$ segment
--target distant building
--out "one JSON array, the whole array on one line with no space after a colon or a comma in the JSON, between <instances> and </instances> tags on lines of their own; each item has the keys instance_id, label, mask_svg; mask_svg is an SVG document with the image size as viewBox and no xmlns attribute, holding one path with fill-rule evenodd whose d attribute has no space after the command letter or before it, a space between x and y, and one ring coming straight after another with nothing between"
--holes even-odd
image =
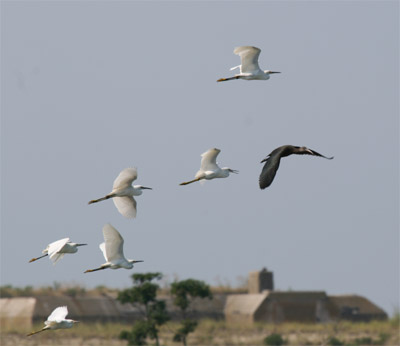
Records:
<instances>
[{"instance_id":1,"label":"distant building","mask_svg":"<svg viewBox=\"0 0 400 346\"><path fill-rule=\"evenodd\" d=\"M102 295L104 296L80 296L76 297L62 296L48 296L26 297L4 298L0 298L0 329L4 328L8 329L13 326L17 325L22 326L27 329L31 328L33 323L40 322L44 322L50 314L56 307L66 305L68 308L68 314L67 318L75 319L84 322L117 322L131 323L136 320L143 318L143 313L136 307L131 304L122 304L116 300L114 296ZM192 315L195 319L205 318L220 319L224 319L223 310L226 300L226 294L214 294L212 300L195 298L191 305ZM157 298L165 299L167 307L172 319L177 319L181 317L179 309L174 305L170 296L161 296Z\"/></svg>"},{"instance_id":2,"label":"distant building","mask_svg":"<svg viewBox=\"0 0 400 346\"><path fill-rule=\"evenodd\" d=\"M224 318L229 322L252 323L258 321L272 322L276 323L288 321L311 322L325 322L339 320L361 321L382 320L387 319L387 314L380 308L362 296L352 295L329 296L323 291L274 291L273 273L264 268L260 272L250 272L248 283L248 294L229 294L223 293L213 294L213 300L196 298L191 305L191 317L198 319L203 318L220 319ZM140 311L131 304L122 304L116 300L116 296L101 295L103 296L79 296L75 297L63 296L49 296L6 298L0 298L0 328L8 328L16 325L23 326L27 329L32 328L32 323L45 321L50 314L56 307L66 305L69 311L68 318L86 322L104 321L116 321L130 323L143 317ZM180 311L174 306L170 295L158 297L165 300L168 311L173 319L180 318Z\"/></svg>"},{"instance_id":3,"label":"distant building","mask_svg":"<svg viewBox=\"0 0 400 346\"><path fill-rule=\"evenodd\" d=\"M74 298L67 296L40 296L38 297L27 297L5 298L0 298L0 324L2 328L18 325L30 328L34 322L44 322L50 314L56 307L66 305L68 308L68 318L84 321L119 321L123 319L128 319L132 316L131 320L138 316L138 311L133 308L130 304L123 305L116 300L110 297L78 297Z\"/></svg>"},{"instance_id":4,"label":"distant building","mask_svg":"<svg viewBox=\"0 0 400 346\"><path fill-rule=\"evenodd\" d=\"M312 322L328 321L330 318L327 308L328 298L325 292L311 291L296 292L268 291L266 290L261 293L229 295L224 309L225 317L228 322L241 322L252 323L257 321L274 322L287 322L291 321Z\"/></svg>"},{"instance_id":5,"label":"distant building","mask_svg":"<svg viewBox=\"0 0 400 346\"><path fill-rule=\"evenodd\" d=\"M273 274L265 268L258 272L251 272L249 275L248 288L249 294L238 294L228 295L224 311L225 319L229 322L235 322L252 323L257 321L274 322L286 322L290 321L309 322L325 322L344 319L354 321L368 321L376 319L382 320L387 319L387 314L380 308L365 298L357 295L329 296L323 291L273 291Z\"/></svg>"},{"instance_id":6,"label":"distant building","mask_svg":"<svg viewBox=\"0 0 400 346\"><path fill-rule=\"evenodd\" d=\"M330 306L331 310L331 314L337 319L341 319L353 321L362 321L367 322L373 320L383 320L387 319L387 314L381 308L374 304L366 298L361 296L355 295L339 295L337 296L329 296Z\"/></svg>"}]
</instances>

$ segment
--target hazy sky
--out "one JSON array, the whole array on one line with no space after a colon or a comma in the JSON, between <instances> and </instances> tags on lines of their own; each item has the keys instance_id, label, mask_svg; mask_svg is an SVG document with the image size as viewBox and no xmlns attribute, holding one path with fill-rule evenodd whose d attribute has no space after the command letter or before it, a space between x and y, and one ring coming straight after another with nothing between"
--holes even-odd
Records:
<instances>
[{"instance_id":1,"label":"hazy sky","mask_svg":"<svg viewBox=\"0 0 400 346\"><path fill-rule=\"evenodd\" d=\"M160 271L170 278L197 278L212 284L225 283L236 285L248 272L266 267L274 272L276 289L324 290L329 294L361 294L391 313L399 301L399 5L398 1L217 2L1 1L1 284L42 286L55 283L128 287L134 272ZM123 219L110 200L88 206L87 201L110 193L113 181L123 168L137 166L139 184L154 187L137 198L138 211L136 220ZM125 256L145 260L130 271L124 269L82 274L85 270L105 263L98 246L103 241L101 229L108 221L125 237ZM261 47L260 67L283 72L266 81L235 81L216 84L216 79L233 75L229 68L241 63L232 49L243 44ZM273 184L262 192L257 185L262 159L275 148L285 144L304 145L327 156L335 156L333 161L303 155L284 158ZM184 186L177 184L193 178L200 165L200 154L213 147L222 149L217 162L241 172L228 178ZM29 259L39 255L48 243L66 237L88 245L53 266L48 259L29 264Z\"/></svg>"}]
</instances>

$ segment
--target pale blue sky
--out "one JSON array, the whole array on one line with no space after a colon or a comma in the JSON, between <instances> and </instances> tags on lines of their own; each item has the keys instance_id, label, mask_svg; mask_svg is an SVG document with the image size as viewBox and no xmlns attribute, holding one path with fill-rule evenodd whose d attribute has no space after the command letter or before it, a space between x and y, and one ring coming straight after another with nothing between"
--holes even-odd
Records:
<instances>
[{"instance_id":1,"label":"pale blue sky","mask_svg":"<svg viewBox=\"0 0 400 346\"><path fill-rule=\"evenodd\" d=\"M399 5L398 1L226 2L47 2L1 1L1 284L41 286L56 282L96 286L128 287L132 272L160 271L169 277L202 279L214 285L219 281L238 284L238 278L265 266L274 272L276 289L325 290L329 294L361 294L392 313L399 300ZM136 220L123 219L110 200L89 207L86 202L110 192L115 177L123 168L138 166L138 184L154 187L138 198L138 214ZM126 257L145 260L131 271L111 270L83 275L83 271L105 262L98 247L102 240L101 228L108 221L124 235ZM218 78L233 75L229 68L240 64L232 49L240 44L261 47L260 67L283 72L267 81L215 83ZM259 162L275 148L283 144L303 145L336 159L330 160L296 155L283 160L273 185L262 192L258 187ZM213 147L221 148L218 162L241 172L228 178L182 187L177 184L193 177L199 167L201 153ZM54 267L47 259L28 264L50 242L69 236L72 241L89 243L75 255L67 256Z\"/></svg>"}]
</instances>

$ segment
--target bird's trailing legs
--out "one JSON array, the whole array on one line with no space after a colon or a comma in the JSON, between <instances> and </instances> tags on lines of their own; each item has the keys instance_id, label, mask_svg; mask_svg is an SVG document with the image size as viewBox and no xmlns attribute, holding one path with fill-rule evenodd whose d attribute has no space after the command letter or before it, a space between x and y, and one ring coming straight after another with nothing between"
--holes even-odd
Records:
<instances>
[{"instance_id":1,"label":"bird's trailing legs","mask_svg":"<svg viewBox=\"0 0 400 346\"><path fill-rule=\"evenodd\" d=\"M218 82L228 81L231 80L238 79L241 77L239 76L233 76L235 77L225 78L221 78L216 81Z\"/></svg>"},{"instance_id":2,"label":"bird's trailing legs","mask_svg":"<svg viewBox=\"0 0 400 346\"><path fill-rule=\"evenodd\" d=\"M35 258L33 258L28 262L30 263L35 261L41 258L48 256L48 254L46 254L39 257Z\"/></svg>"},{"instance_id":3,"label":"bird's trailing legs","mask_svg":"<svg viewBox=\"0 0 400 346\"><path fill-rule=\"evenodd\" d=\"M88 204L91 204L96 203L101 201L106 200L110 198L114 197L114 195L106 195L106 196L99 199L89 201Z\"/></svg>"},{"instance_id":4,"label":"bird's trailing legs","mask_svg":"<svg viewBox=\"0 0 400 346\"><path fill-rule=\"evenodd\" d=\"M179 185L186 185L191 183L196 182L202 179L203 178L196 178L196 179L189 181L180 183Z\"/></svg>"},{"instance_id":5,"label":"bird's trailing legs","mask_svg":"<svg viewBox=\"0 0 400 346\"><path fill-rule=\"evenodd\" d=\"M32 332L26 335L29 336L45 331L50 329L46 327L44 327L44 328L38 331Z\"/></svg>"},{"instance_id":6,"label":"bird's trailing legs","mask_svg":"<svg viewBox=\"0 0 400 346\"><path fill-rule=\"evenodd\" d=\"M84 272L85 273L97 271L106 269L108 267L98 267L100 268L93 269L89 269Z\"/></svg>"}]
</instances>

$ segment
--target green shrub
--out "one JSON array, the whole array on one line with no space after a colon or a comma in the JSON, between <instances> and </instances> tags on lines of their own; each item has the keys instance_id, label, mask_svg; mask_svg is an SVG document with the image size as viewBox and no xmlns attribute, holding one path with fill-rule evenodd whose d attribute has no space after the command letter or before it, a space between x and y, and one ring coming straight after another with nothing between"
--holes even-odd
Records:
<instances>
[{"instance_id":1,"label":"green shrub","mask_svg":"<svg viewBox=\"0 0 400 346\"><path fill-rule=\"evenodd\" d=\"M336 346L344 345L344 343L337 338L335 337L330 337L327 342L328 345L334 346L338 345Z\"/></svg>"},{"instance_id":2,"label":"green shrub","mask_svg":"<svg viewBox=\"0 0 400 346\"><path fill-rule=\"evenodd\" d=\"M274 333L268 336L264 339L264 344L266 345L270 345L277 346L284 345L285 343L285 342L281 335L279 334Z\"/></svg>"},{"instance_id":3,"label":"green shrub","mask_svg":"<svg viewBox=\"0 0 400 346\"><path fill-rule=\"evenodd\" d=\"M373 345L374 343L373 339L370 337L365 337L361 338L356 338L354 341L355 345Z\"/></svg>"},{"instance_id":4,"label":"green shrub","mask_svg":"<svg viewBox=\"0 0 400 346\"><path fill-rule=\"evenodd\" d=\"M379 338L380 339L376 340L370 337L357 338L351 343L358 346L359 345L385 345L386 341L390 338L390 335L385 333L381 333L379 334Z\"/></svg>"}]
</instances>

